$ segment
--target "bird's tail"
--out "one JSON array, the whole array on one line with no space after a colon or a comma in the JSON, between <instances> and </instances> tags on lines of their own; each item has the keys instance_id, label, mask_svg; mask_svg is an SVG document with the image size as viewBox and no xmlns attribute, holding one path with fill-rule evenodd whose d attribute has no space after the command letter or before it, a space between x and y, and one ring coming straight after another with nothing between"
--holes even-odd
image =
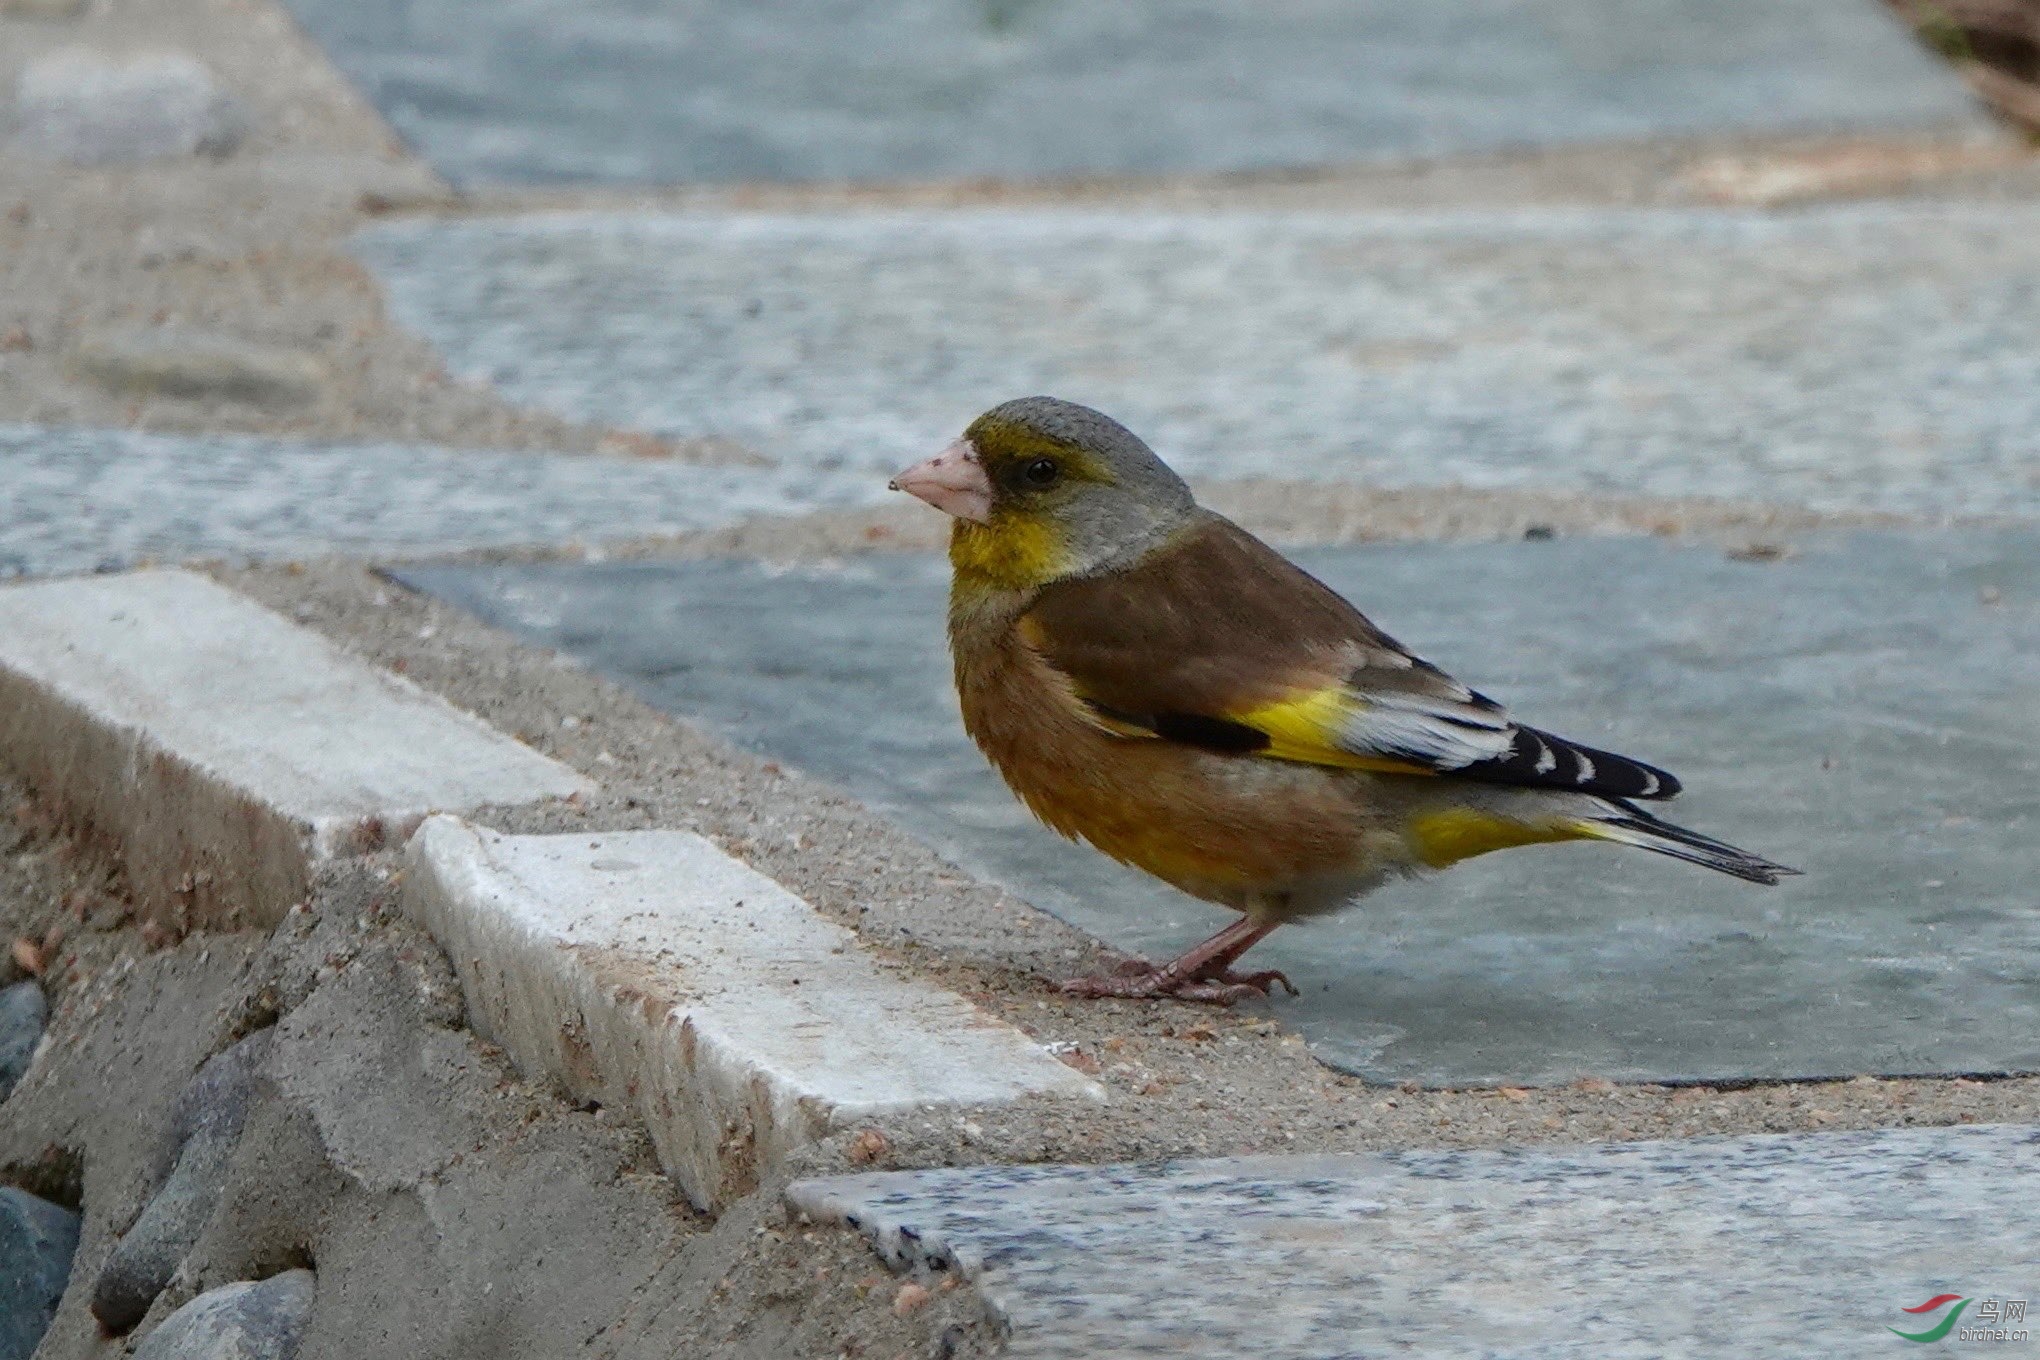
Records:
<instances>
[{"instance_id":1,"label":"bird's tail","mask_svg":"<svg viewBox=\"0 0 2040 1360\"><path fill-rule=\"evenodd\" d=\"M1581 820L1578 829L1584 836L1638 847L1713 869L1759 884L1776 885L1785 876L1799 875L1802 871L1771 861L1752 853L1657 818L1625 802L1608 799L1609 815Z\"/></svg>"}]
</instances>

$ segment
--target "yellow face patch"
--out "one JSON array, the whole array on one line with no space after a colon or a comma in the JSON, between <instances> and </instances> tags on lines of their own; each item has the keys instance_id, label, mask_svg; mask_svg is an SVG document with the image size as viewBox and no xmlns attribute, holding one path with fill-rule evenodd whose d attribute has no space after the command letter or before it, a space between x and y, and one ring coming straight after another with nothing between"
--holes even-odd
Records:
<instances>
[{"instance_id":1,"label":"yellow face patch","mask_svg":"<svg viewBox=\"0 0 2040 1360\"><path fill-rule=\"evenodd\" d=\"M1271 743L1258 754L1266 757L1341 768L1378 772L1428 775L1436 773L1429 768L1387 758L1358 755L1337 746L1335 736L1356 703L1342 687L1333 687L1232 715L1232 719L1267 734Z\"/></svg>"},{"instance_id":2,"label":"yellow face patch","mask_svg":"<svg viewBox=\"0 0 2040 1360\"><path fill-rule=\"evenodd\" d=\"M1411 822L1407 834L1419 860L1431 868L1441 868L1482 853L1525 845L1580 839L1587 834L1574 822L1533 825L1470 809L1450 809L1421 815Z\"/></svg>"},{"instance_id":3,"label":"yellow face patch","mask_svg":"<svg viewBox=\"0 0 2040 1360\"><path fill-rule=\"evenodd\" d=\"M1068 550L1062 535L1046 517L1001 509L985 525L959 520L953 528L949 551L951 565L959 576L1010 589L1028 589L1054 579L1068 570Z\"/></svg>"},{"instance_id":4,"label":"yellow face patch","mask_svg":"<svg viewBox=\"0 0 2040 1360\"><path fill-rule=\"evenodd\" d=\"M989 413L971 424L964 435L978 450L988 467L1016 467L1038 458L1050 458L1059 463L1065 481L1072 479L1097 482L1111 482L1113 478L1104 463L1080 446L1048 435L1024 425L996 419Z\"/></svg>"}]
</instances>

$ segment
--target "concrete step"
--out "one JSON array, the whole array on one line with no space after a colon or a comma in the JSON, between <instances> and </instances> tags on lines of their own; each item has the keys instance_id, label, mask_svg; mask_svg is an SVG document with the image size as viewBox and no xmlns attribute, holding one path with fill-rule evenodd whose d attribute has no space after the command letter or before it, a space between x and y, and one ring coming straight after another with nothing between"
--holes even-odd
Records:
<instances>
[{"instance_id":1,"label":"concrete step","mask_svg":"<svg viewBox=\"0 0 2040 1360\"><path fill-rule=\"evenodd\" d=\"M920 1110L1000 1104L1037 1095L1103 1099L1104 1089L955 995L906 976L865 953L854 934L698 836L677 831L509 837L442 816L426 822L411 843L406 907L434 933L460 975L472 1026L505 1047L526 1072L555 1080L575 1097L629 1110L645 1122L665 1168L703 1210L717 1210L748 1193L800 1146L875 1118Z\"/></svg>"},{"instance_id":2,"label":"concrete step","mask_svg":"<svg viewBox=\"0 0 2040 1360\"><path fill-rule=\"evenodd\" d=\"M0 761L73 822L116 849L142 911L176 925L272 924L303 897L315 862L400 841L430 811L535 802L593 788L590 782L394 675L370 667L317 636L200 575L180 571L153 571L0 588Z\"/></svg>"},{"instance_id":3,"label":"concrete step","mask_svg":"<svg viewBox=\"0 0 2040 1360\"><path fill-rule=\"evenodd\" d=\"M476 8L456 0L288 0L308 29L434 166L460 182L896 180L1275 168L1697 133L1982 124L1959 80L1879 6L1852 0L1665 0L1629 6L1570 0L1316 3L1312 0L1129 0L1107 7L1010 0L872 5L700 3L675 12L625 0L525 0Z\"/></svg>"},{"instance_id":4,"label":"concrete step","mask_svg":"<svg viewBox=\"0 0 2040 1360\"><path fill-rule=\"evenodd\" d=\"M1541 727L1668 765L1687 785L1666 816L1806 869L1806 876L1766 890L1641 852L1587 845L1525 849L1472 860L1432 880L1392 884L1344 914L1278 931L1251 958L1288 971L1305 995L1272 1003L1326 1061L1384 1082L1558 1084L1582 1075L1650 1081L2040 1070L2034 1013L2040 778L2040 533L1811 534L1770 545L1777 560L1731 560L1719 547L1646 539L1356 547L1295 554L1398 638ZM1167 958L1228 918L1036 825L964 737L954 706L943 626L947 563L932 555L886 555L794 568L725 562L418 569L403 578L543 646L560 648L669 710L715 723L748 747L843 784L961 864L1125 948Z\"/></svg>"},{"instance_id":5,"label":"concrete step","mask_svg":"<svg viewBox=\"0 0 2040 1360\"><path fill-rule=\"evenodd\" d=\"M733 440L792 465L886 473L946 442L993 401L1040 391L1095 405L1125 421L1185 474L1408 486L1470 485L1727 497L1840 510L2040 516L2040 205L1884 203L1766 215L1733 211L1612 210L1376 215L981 210L800 216L563 217L392 225L362 237L358 251L388 285L397 312L444 351L457 372L573 418Z\"/></svg>"},{"instance_id":6,"label":"concrete step","mask_svg":"<svg viewBox=\"0 0 2040 1360\"><path fill-rule=\"evenodd\" d=\"M127 431L0 426L0 465L7 469L8 512L0 522L0 576L84 571L198 557L250 558L417 554L477 548L566 544L716 527L746 518L875 500L884 495L882 479L803 467L717 467L635 458L494 452L409 445L336 445L232 435L174 436Z\"/></svg>"},{"instance_id":7,"label":"concrete step","mask_svg":"<svg viewBox=\"0 0 2040 1360\"><path fill-rule=\"evenodd\" d=\"M815 1219L858 1227L896 1269L961 1271L1010 1333L1007 1356L1064 1360L1157 1356L1310 1360L1379 1355L1650 1360L1665 1356L1863 1354L1898 1344L1887 1332L1931 1332L1953 1304L1922 1314L1905 1311L1950 1291L1968 1297L1966 1325L2030 1302L2040 1251L2022 1210L2040 1190L2040 1130L1984 1125L1472 1152L1420 1150L1367 1155L1236 1159L1139 1165L991 1167L876 1174L795 1183L787 1199Z\"/></svg>"}]
</instances>

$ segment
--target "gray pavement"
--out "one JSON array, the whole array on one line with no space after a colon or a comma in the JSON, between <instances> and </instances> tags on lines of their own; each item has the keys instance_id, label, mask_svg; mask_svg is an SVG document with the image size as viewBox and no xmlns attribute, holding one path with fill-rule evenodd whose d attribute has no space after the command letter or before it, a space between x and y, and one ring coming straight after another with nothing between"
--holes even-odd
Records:
<instances>
[{"instance_id":1,"label":"gray pavement","mask_svg":"<svg viewBox=\"0 0 2040 1360\"><path fill-rule=\"evenodd\" d=\"M1108 7L1057 0L819 0L764 6L728 0L679 6L634 0L289 0L292 11L407 138L456 181L672 182L1045 176L1077 173L1238 170L1712 132L1908 128L1982 123L1959 80L1871 0L1530 0L1345 1L1126 0Z\"/></svg>"},{"instance_id":2,"label":"gray pavement","mask_svg":"<svg viewBox=\"0 0 2040 1360\"><path fill-rule=\"evenodd\" d=\"M562 414L686 436L724 437L792 464L886 472L950 439L973 414L1007 397L1043 390L1117 414L1190 475L1723 496L1812 507L1925 514L2040 514L2040 207L1887 203L1776 213L1614 210L1385 215L1019 211L788 216L568 217L392 225L362 237L358 250L388 287L397 316L435 342L458 373Z\"/></svg>"},{"instance_id":3,"label":"gray pavement","mask_svg":"<svg viewBox=\"0 0 2040 1360\"><path fill-rule=\"evenodd\" d=\"M1010 1357L1257 1357L1290 1360L1384 1355L1642 1360L1673 1356L1875 1354L1905 1346L1889 1333L1928 1334L1953 1314L1965 1329L2003 1324L2008 1301L2028 1309L2039 1260L2028 1209L2040 1186L2040 1133L2026 1126L1992 1126L1678 1141L1488 1152L1410 1151L1364 1156L1229 1159L1140 1165L984 1167L853 1176L795 1183L788 1199L816 1218L857 1226L897 1265L963 1272L1011 1328ZM2009 1324L2005 1353L2029 1354L2032 1318ZM1951 1292L1967 1299L1918 1313L1904 1311Z\"/></svg>"},{"instance_id":4,"label":"gray pavement","mask_svg":"<svg viewBox=\"0 0 2040 1360\"><path fill-rule=\"evenodd\" d=\"M1507 213L1405 218L1036 213L410 224L361 243L392 289L364 286L332 243L373 212L447 205L268 0L0 4L0 51L190 49L255 115L233 158L64 175L22 160L0 390L21 420L282 432L276 439L0 426L0 578L182 557L396 556L673 533L879 498L883 474L995 399L1042 386L1115 408L1203 476L1725 495L1819 508L2040 516L2040 209L1891 205L1778 214ZM2035 932L2034 532L1801 541L1799 558L1765 564L1655 541L1433 547L1312 557L1415 643L1555 726L1666 759L1693 780L1689 819L1813 871L1769 896L1636 855L1571 848L1496 858L1269 947L1312 991L1284 1007L1327 1061L1379 1078L1442 1082L2040 1068ZM1696 169L1687 133L1752 135L1756 179L1806 177L1767 135L1821 129L1869 135L1839 153L1902 166L1940 132L1989 139L1961 86L1869 0L1441 0L1437 3L1010 0L788 7L633 0L287 0L412 140L459 181L625 182L1229 169L1545 146ZM24 821L0 908L51 986L50 1032L0 1124L10 1167L92 1174L80 1261L141 1242L154 1129L224 1033L280 1012L275 1087L218 1201L262 1210L200 1233L175 1278L221 1284L296 1242L320 1267L316 1308L304 1354L485 1350L515 1360L600 1343L618 1355L718 1348L784 1355L990 1353L971 1289L892 1309L850 1233L756 1231L776 1184L711 1225L678 1214L622 1104L592 1113L523 1085L469 1036L447 975L391 922L380 870L322 875L302 929L169 942L126 924L97 862ZM1183 1171L977 1170L944 1182L836 1183L880 1240L987 1264L988 1294L1038 1355L1049 1313L1093 1356L1189 1326L1222 1353L1401 1351L1656 1354L1843 1350L1933 1292L2012 1293L2032 1277L2030 1128L1802 1139ZM1046 1101L955 1123L903 1115L815 1149L814 1174L878 1164L1135 1159L1188 1152L1485 1144L1832 1124L2032 1119L2034 1082L1857 1082L1700 1093L1592 1083L1528 1092L1382 1092L1314 1068L1278 1025L1052 998L1014 968L1074 963L1082 941L953 873L855 803L649 717L606 685L343 564L237 574L234 586L587 772L602 789L575 806L495 809L508 831L696 827L886 949L913 925L908 971L959 988L1113 1090L1075 1116ZM1034 829L960 740L942 671L937 562L895 555L789 568L730 562L611 571L420 572L440 592L867 797L960 861L1127 945L1160 952L1197 935L1211 916ZM316 353L328 381L310 408L137 394L108 379L102 340L144 318ZM367 438L584 449L640 426L723 437L777 460L754 468L477 452ZM44 1349L69 1357L108 1349L79 1286ZM1809 193L1896 182L1815 174ZM480 385L440 382L434 343Z\"/></svg>"},{"instance_id":5,"label":"gray pavement","mask_svg":"<svg viewBox=\"0 0 2040 1360\"><path fill-rule=\"evenodd\" d=\"M1393 885L1342 916L1278 932L1253 957L1290 973L1305 995L1275 1003L1328 1063L1383 1081L1526 1084L1578 1077L1669 1081L2040 1070L2040 979L2029 943L2040 922L2030 884L2040 865L2039 537L2025 532L1808 536L1787 561L1733 561L1717 549L1647 539L1351 548L1297 555L1404 641L1543 727L1667 764L1687 781L1674 818L1805 869L1806 877L1764 890L1642 853L1575 845L1492 855L1425 882ZM1129 950L1166 955L1216 927L1225 917L1036 826L967 744L956 719L940 627L947 566L928 555L885 555L798 568L729 562L422 568L403 578L535 643L567 652L672 712L702 718L755 749L841 783L968 869Z\"/></svg>"},{"instance_id":6,"label":"gray pavement","mask_svg":"<svg viewBox=\"0 0 2040 1360\"><path fill-rule=\"evenodd\" d=\"M127 431L0 426L0 475L6 481L6 511L0 515L0 576L75 572L197 557L249 559L345 554L365 556L598 541L718 526L755 516L869 501L885 493L871 477L801 468L708 467L678 462L615 457L483 452L398 444L340 445L232 435L172 436Z\"/></svg>"}]
</instances>

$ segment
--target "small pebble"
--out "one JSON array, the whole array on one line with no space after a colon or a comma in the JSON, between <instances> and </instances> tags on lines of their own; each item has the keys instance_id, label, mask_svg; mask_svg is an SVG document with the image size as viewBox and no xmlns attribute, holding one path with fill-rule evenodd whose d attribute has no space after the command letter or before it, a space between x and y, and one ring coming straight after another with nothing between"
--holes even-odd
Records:
<instances>
[{"instance_id":1,"label":"small pebble","mask_svg":"<svg viewBox=\"0 0 2040 1360\"><path fill-rule=\"evenodd\" d=\"M133 1353L133 1360L289 1360L295 1354L314 1302L315 1278L309 1270L292 1270L259 1282L239 1282L208 1291L185 1304L146 1337Z\"/></svg>"},{"instance_id":2,"label":"small pebble","mask_svg":"<svg viewBox=\"0 0 2040 1360\"><path fill-rule=\"evenodd\" d=\"M91 1288L90 1311L110 1332L123 1333L138 1324L210 1221L225 1187L233 1151L248 1113L259 1094L258 1072L273 1039L273 1030L259 1030L207 1061L181 1091L172 1115L173 1154L168 1175L111 1252Z\"/></svg>"}]
</instances>

